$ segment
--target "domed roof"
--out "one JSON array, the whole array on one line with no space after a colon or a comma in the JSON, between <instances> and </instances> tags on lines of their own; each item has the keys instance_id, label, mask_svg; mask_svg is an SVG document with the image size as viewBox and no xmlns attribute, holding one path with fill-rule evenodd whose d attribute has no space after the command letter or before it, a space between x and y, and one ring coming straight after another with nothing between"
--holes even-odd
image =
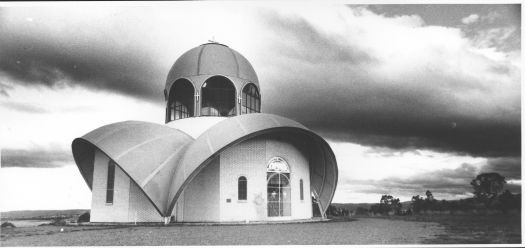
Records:
<instances>
[{"instance_id":1,"label":"domed roof","mask_svg":"<svg viewBox=\"0 0 525 248\"><path fill-rule=\"evenodd\" d=\"M168 86L179 78L202 75L221 75L230 77L234 77L246 80L258 85L258 78L252 66L246 58L238 52L225 45L218 43L207 43L191 49L178 58L172 67L167 78L166 86Z\"/></svg>"}]
</instances>

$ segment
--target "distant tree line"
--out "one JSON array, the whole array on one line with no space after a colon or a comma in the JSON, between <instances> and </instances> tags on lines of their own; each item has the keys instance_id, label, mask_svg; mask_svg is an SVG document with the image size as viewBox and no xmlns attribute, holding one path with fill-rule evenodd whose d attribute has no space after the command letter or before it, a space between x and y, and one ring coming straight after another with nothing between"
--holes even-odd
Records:
<instances>
[{"instance_id":1,"label":"distant tree line","mask_svg":"<svg viewBox=\"0 0 525 248\"><path fill-rule=\"evenodd\" d=\"M473 188L474 197L470 198L450 201L435 199L431 191L427 190L425 193L425 197L418 195L413 196L409 205L403 207L399 199L389 195L382 195L379 203L371 205L368 209L360 207L352 211L344 208L340 208L330 205L327 214L331 216L366 215L406 215L432 213L438 212L447 213L491 210L504 213L513 210L521 210L521 194L514 195L508 190L503 190L506 182L504 177L497 173L482 173L472 180L470 184Z\"/></svg>"}]
</instances>

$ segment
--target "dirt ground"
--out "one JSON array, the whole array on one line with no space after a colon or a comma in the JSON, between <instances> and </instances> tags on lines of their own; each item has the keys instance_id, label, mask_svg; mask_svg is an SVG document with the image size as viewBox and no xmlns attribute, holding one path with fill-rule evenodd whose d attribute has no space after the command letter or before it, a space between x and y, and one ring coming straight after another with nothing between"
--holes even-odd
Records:
<instances>
[{"instance_id":1,"label":"dirt ground","mask_svg":"<svg viewBox=\"0 0 525 248\"><path fill-rule=\"evenodd\" d=\"M316 223L285 224L242 225L202 226L135 226L129 227L89 226L74 226L58 227L54 226L26 227L11 229L2 229L1 246L59 246L72 245L76 246L135 245L149 245L153 246L162 245L282 245L287 244L306 245L351 244L417 244L444 234L445 229L436 223L395 220L372 218L362 218L351 221L339 221ZM65 228L63 232L59 232L61 228Z\"/></svg>"},{"instance_id":2,"label":"dirt ground","mask_svg":"<svg viewBox=\"0 0 525 248\"><path fill-rule=\"evenodd\" d=\"M516 214L480 215L421 215L393 217L390 219L400 219L405 221L428 222L433 222L438 223L445 228L446 232L436 235L434 239L425 240L425 243L442 244L518 244L522 243L521 230L521 214Z\"/></svg>"},{"instance_id":3,"label":"dirt ground","mask_svg":"<svg viewBox=\"0 0 525 248\"><path fill-rule=\"evenodd\" d=\"M148 245L152 246L163 245L173 246L178 245L284 245L288 244L303 245L359 244L521 244L521 214L508 214L506 215L423 215L344 219L337 219L326 222L282 224L241 225L199 226L65 226L48 226L5 228L0 230L0 246L87 246Z\"/></svg>"}]
</instances>

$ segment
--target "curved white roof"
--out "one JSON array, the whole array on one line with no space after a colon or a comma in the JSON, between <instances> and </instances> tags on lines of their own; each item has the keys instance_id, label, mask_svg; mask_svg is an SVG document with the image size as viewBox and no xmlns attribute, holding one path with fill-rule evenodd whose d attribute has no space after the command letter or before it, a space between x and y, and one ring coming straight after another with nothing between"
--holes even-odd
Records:
<instances>
[{"instance_id":1,"label":"curved white roof","mask_svg":"<svg viewBox=\"0 0 525 248\"><path fill-rule=\"evenodd\" d=\"M178 198L185 188L202 169L206 167L215 156L224 150L240 142L265 134L277 134L298 139L310 155L310 187L317 195L323 212L325 212L333 197L337 183L338 170L334 154L329 145L319 136L297 122L277 115L259 114L242 115L228 118L214 117L190 118L186 121L178 120L166 125L135 121L120 122L100 127L73 141L72 146L73 154L76 164L89 187L92 187L94 160L94 153L96 149L104 153L120 167L141 189L162 216L169 216ZM191 128L193 123L199 128Z\"/></svg>"},{"instance_id":2,"label":"curved white roof","mask_svg":"<svg viewBox=\"0 0 525 248\"><path fill-rule=\"evenodd\" d=\"M169 205L168 199L166 197L173 172L177 165L176 161L180 158L181 151L194 140L184 132L162 125L138 121L124 121L103 126L92 131L80 138L75 139L72 144L73 156L78 167L89 188L92 189L95 148L99 150L114 161L144 193L160 214L164 213Z\"/></svg>"},{"instance_id":3,"label":"curved white roof","mask_svg":"<svg viewBox=\"0 0 525 248\"><path fill-rule=\"evenodd\" d=\"M204 116L199 117L194 117L181 119L169 122L166 125L172 128L177 129L184 132L189 135L195 139L207 130L219 122L228 118L226 117Z\"/></svg>"}]
</instances>

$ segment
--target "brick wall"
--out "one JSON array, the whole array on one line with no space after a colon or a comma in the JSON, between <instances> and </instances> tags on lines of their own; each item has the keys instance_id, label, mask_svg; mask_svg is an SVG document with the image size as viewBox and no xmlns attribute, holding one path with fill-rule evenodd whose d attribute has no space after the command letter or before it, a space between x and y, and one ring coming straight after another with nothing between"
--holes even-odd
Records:
<instances>
[{"instance_id":1,"label":"brick wall","mask_svg":"<svg viewBox=\"0 0 525 248\"><path fill-rule=\"evenodd\" d=\"M161 222L162 218L141 190L129 178L118 166L115 169L114 195L112 204L106 203L107 173L109 158L96 149L95 156L93 178L92 201L90 222L133 222L137 219L137 222Z\"/></svg>"},{"instance_id":2,"label":"brick wall","mask_svg":"<svg viewBox=\"0 0 525 248\"><path fill-rule=\"evenodd\" d=\"M270 136L265 136L243 142L226 150L221 153L220 162L220 209L221 221L270 220L305 219L312 217L312 209L309 184L309 169L308 160L306 156L294 146L284 141L280 141L275 139ZM287 161L290 167L291 193L291 216L277 217L267 217L267 203L266 166L269 160L276 156L281 157ZM246 201L238 200L237 184L239 176L245 176L248 182L247 187L248 192ZM300 201L299 183L300 179L303 179L304 189L304 200ZM227 202L229 198L231 202Z\"/></svg>"},{"instance_id":3,"label":"brick wall","mask_svg":"<svg viewBox=\"0 0 525 248\"><path fill-rule=\"evenodd\" d=\"M177 201L179 205L184 206L180 214L177 218L178 221L189 222L219 221L219 169L220 171L219 163L219 159L215 159L198 174L190 183L186 188L183 195L178 199L184 199Z\"/></svg>"},{"instance_id":4,"label":"brick wall","mask_svg":"<svg viewBox=\"0 0 525 248\"><path fill-rule=\"evenodd\" d=\"M256 139L243 142L228 149L221 153L220 162L221 169L220 172L220 205L221 221L265 220L267 216L265 202L266 188L266 179L265 158L266 144L263 139ZM247 200L238 200L238 179L241 175L247 177ZM230 202L226 201L230 198Z\"/></svg>"},{"instance_id":5,"label":"brick wall","mask_svg":"<svg viewBox=\"0 0 525 248\"><path fill-rule=\"evenodd\" d=\"M146 196L138 186L134 182L130 180L129 200L128 221L131 222L164 222L162 217L155 208L152 203L148 200Z\"/></svg>"}]
</instances>

